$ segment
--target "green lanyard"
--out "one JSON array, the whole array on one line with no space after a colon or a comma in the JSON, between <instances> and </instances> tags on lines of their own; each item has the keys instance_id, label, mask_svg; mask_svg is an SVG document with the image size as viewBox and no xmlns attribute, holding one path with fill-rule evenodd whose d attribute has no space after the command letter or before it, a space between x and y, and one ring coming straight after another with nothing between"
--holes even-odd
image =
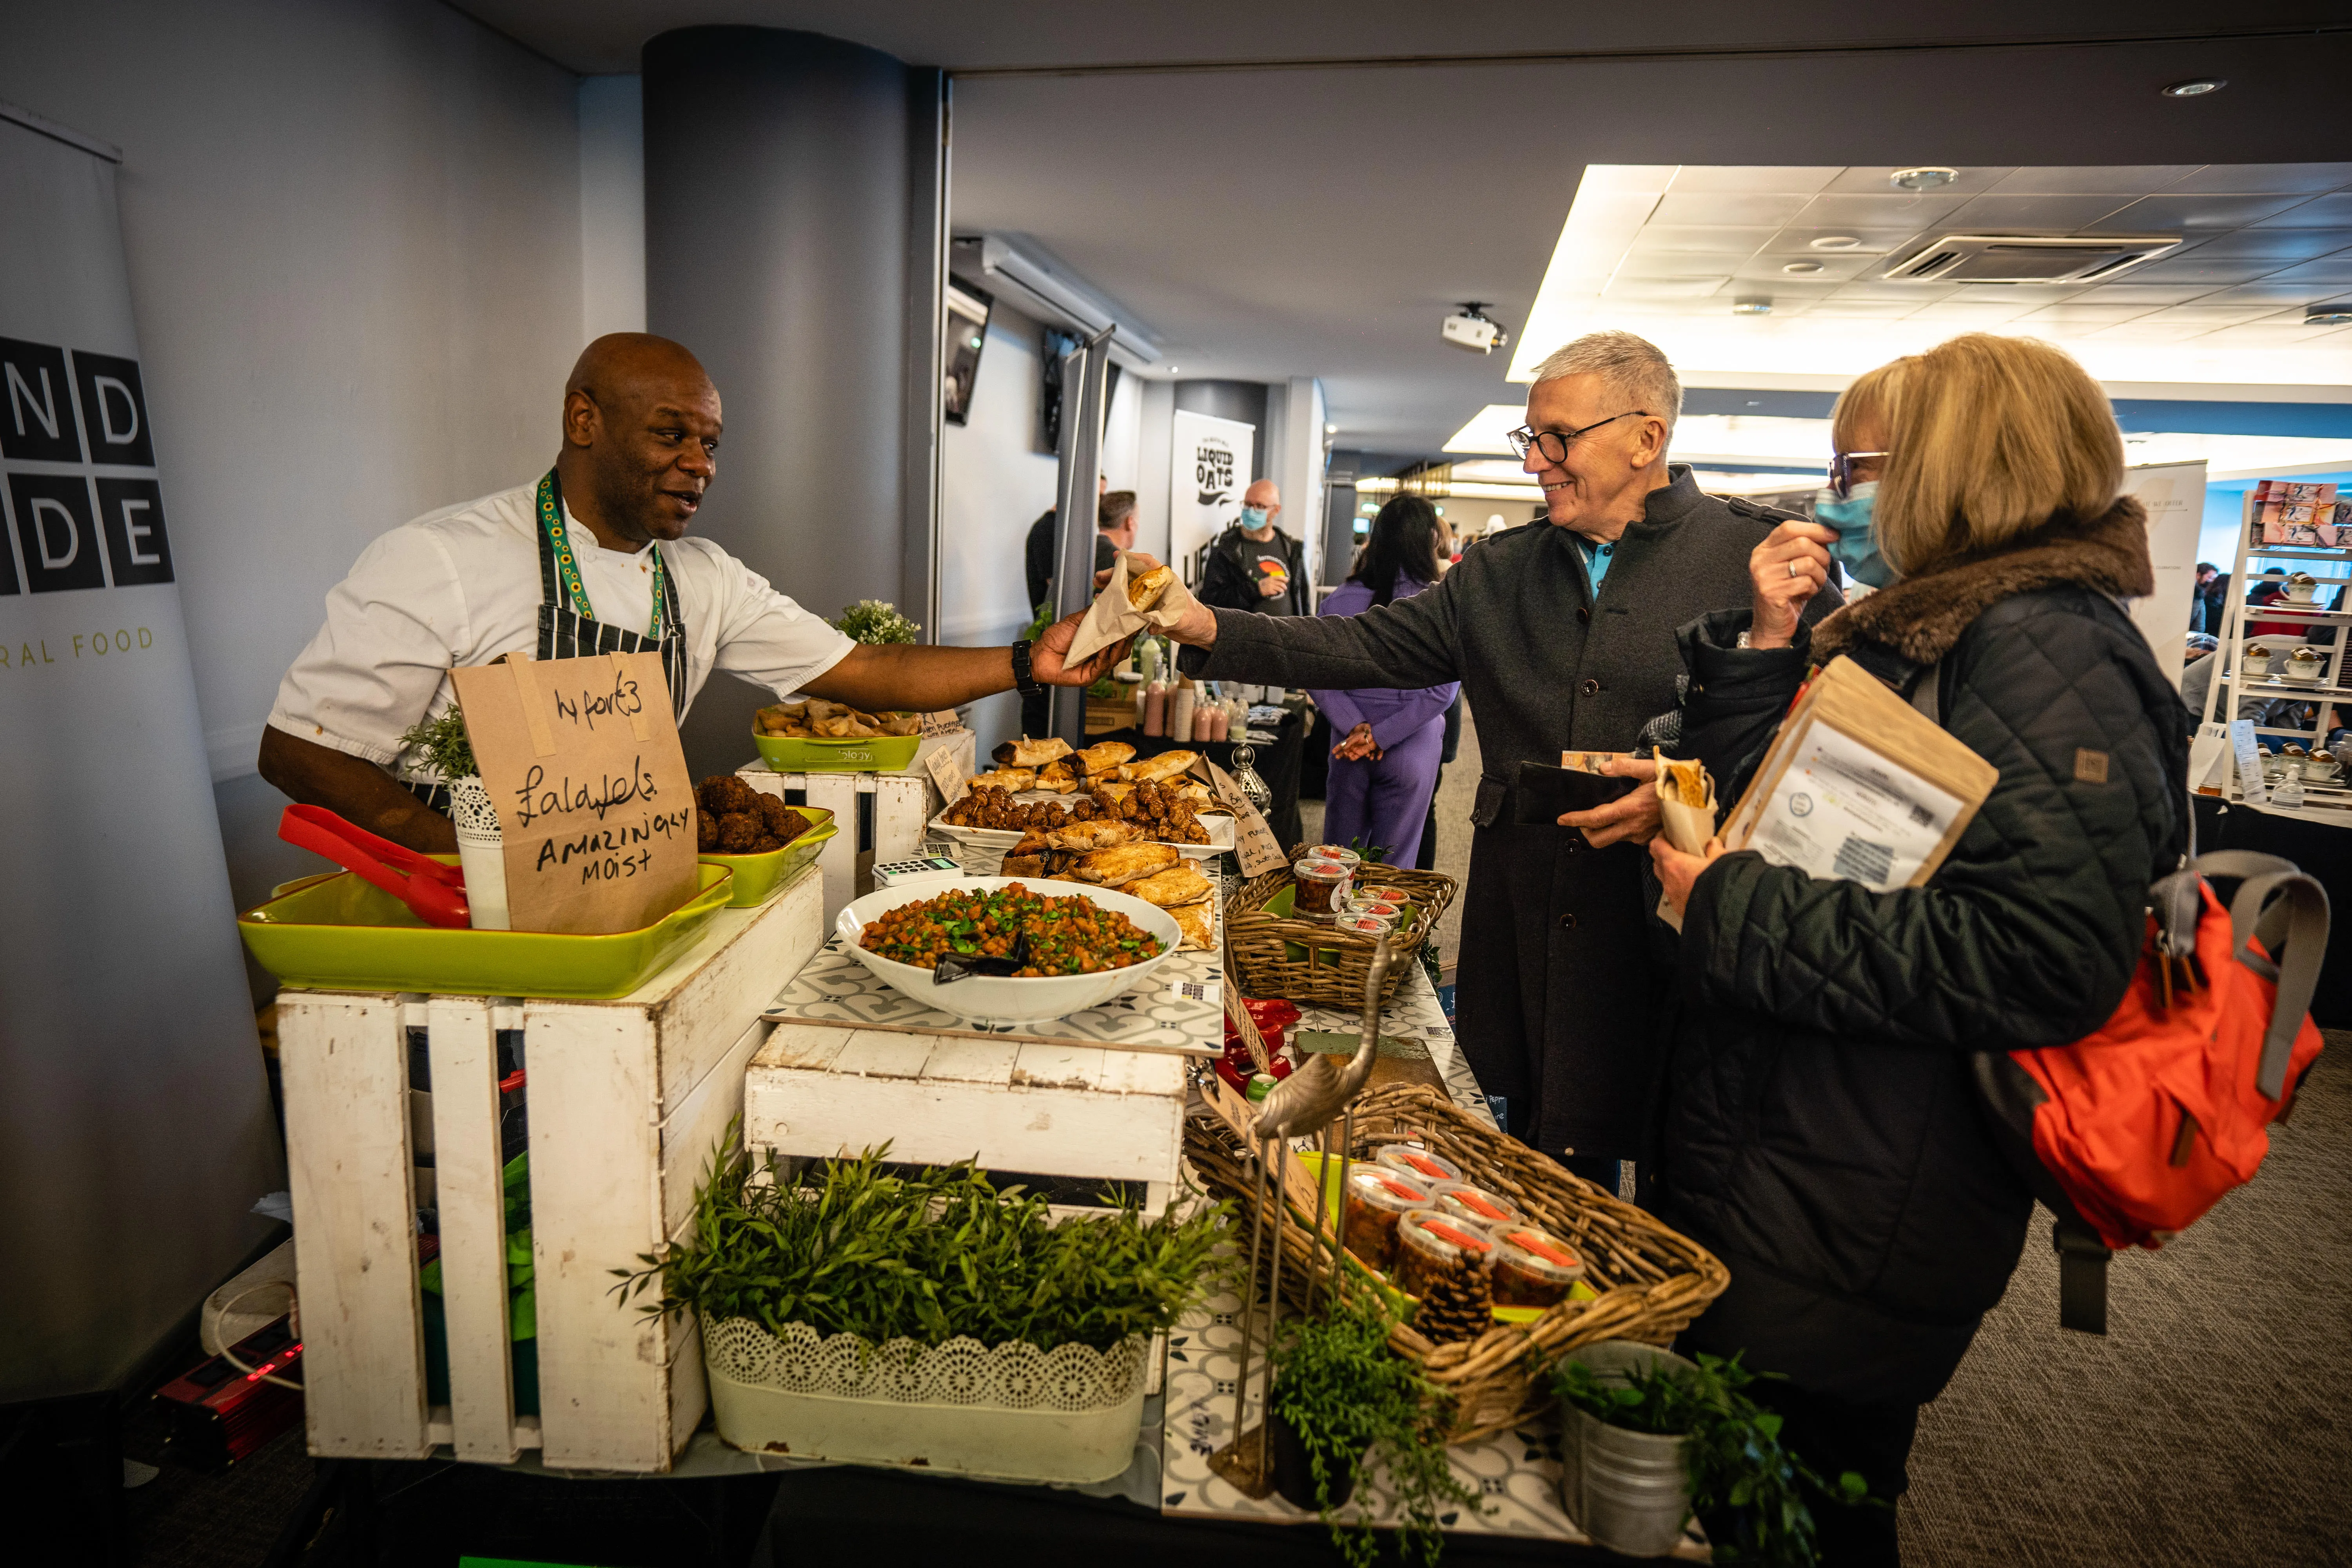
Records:
<instances>
[{"instance_id":1,"label":"green lanyard","mask_svg":"<svg viewBox=\"0 0 2352 1568\"><path fill-rule=\"evenodd\" d=\"M558 498L553 469L541 479L537 490L537 505L541 524L555 553L557 564L574 612L585 620L596 619L570 546L562 507ZM663 637L667 593L666 568L656 542L652 547L652 616L647 639L657 644Z\"/></svg>"}]
</instances>

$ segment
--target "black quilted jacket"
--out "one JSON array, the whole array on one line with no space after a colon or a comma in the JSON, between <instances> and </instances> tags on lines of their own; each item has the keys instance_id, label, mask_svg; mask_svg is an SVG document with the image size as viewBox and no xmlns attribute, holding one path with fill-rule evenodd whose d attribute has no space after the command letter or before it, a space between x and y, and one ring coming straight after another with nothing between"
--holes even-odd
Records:
<instances>
[{"instance_id":1,"label":"black quilted jacket","mask_svg":"<svg viewBox=\"0 0 2352 1568\"><path fill-rule=\"evenodd\" d=\"M2031 547L1912 578L1846 608L1790 650L1738 650L1747 612L1719 613L1683 630L1688 675L1680 753L1703 757L1734 802L1810 666L1845 652L1906 694L1923 668L1935 665L1945 727L2000 771L1993 793L1927 887L1882 893L1768 865L1753 852L1725 856L1698 879L1686 914L1655 1157L1660 1212L1725 1258L1734 1285L1687 1338L1699 1349L1750 1351L1749 1364L1787 1373L1801 1386L1844 1398L1926 1401L1941 1388L2019 1258L2032 1201L1989 1140L1966 1066L1970 1052L2065 1043L2097 1029L2122 999L2143 941L2145 889L2180 848L2173 780L2185 773L2181 704L2136 627L2109 595L2148 593L2151 579L2139 508L2127 500L2092 526L2046 530Z\"/></svg>"}]
</instances>

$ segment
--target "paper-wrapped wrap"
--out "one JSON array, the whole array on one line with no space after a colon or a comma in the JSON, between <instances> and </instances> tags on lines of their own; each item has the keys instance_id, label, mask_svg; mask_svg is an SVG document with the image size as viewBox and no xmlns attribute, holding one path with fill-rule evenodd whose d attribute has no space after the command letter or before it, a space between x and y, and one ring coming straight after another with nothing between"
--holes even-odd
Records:
<instances>
[{"instance_id":1,"label":"paper-wrapped wrap","mask_svg":"<svg viewBox=\"0 0 2352 1568\"><path fill-rule=\"evenodd\" d=\"M1161 566L1145 573L1135 564L1150 558L1121 552L1115 560L1109 582L1089 608L1064 658L1066 664L1077 665L1097 651L1146 630L1168 631L1180 624L1196 601L1171 567Z\"/></svg>"},{"instance_id":2,"label":"paper-wrapped wrap","mask_svg":"<svg viewBox=\"0 0 2352 1568\"><path fill-rule=\"evenodd\" d=\"M1702 855L1715 832L1717 804L1713 781L1699 761L1659 757L1654 786L1661 807L1661 831L1672 847L1687 854ZM1682 916L1663 894L1655 911L1673 930L1681 931Z\"/></svg>"}]
</instances>

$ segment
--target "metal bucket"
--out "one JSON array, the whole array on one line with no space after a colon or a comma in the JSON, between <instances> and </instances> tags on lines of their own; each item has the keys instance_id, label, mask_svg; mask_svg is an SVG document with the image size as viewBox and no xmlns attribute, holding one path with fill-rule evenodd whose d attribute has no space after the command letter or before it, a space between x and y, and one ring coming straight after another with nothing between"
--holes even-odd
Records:
<instances>
[{"instance_id":1,"label":"metal bucket","mask_svg":"<svg viewBox=\"0 0 2352 1568\"><path fill-rule=\"evenodd\" d=\"M1561 1497L1564 1510L1597 1544L1629 1557L1665 1556L1680 1542L1690 1510L1689 1484L1682 1458L1683 1436L1636 1433L1611 1426L1575 1408L1563 1405ZM1568 1352L1564 1359L1584 1363L1601 1380L1655 1366L1691 1369L1693 1363L1651 1345L1612 1340Z\"/></svg>"}]
</instances>

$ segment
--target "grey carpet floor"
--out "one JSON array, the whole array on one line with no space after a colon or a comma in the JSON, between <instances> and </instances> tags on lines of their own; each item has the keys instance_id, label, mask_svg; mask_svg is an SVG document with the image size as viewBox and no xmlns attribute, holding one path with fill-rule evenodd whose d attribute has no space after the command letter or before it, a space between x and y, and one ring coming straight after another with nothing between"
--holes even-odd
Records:
<instances>
[{"instance_id":1,"label":"grey carpet floor","mask_svg":"<svg viewBox=\"0 0 2352 1568\"><path fill-rule=\"evenodd\" d=\"M2272 1150L2260 1173L2163 1251L2118 1257L2110 1267L2110 1333L2104 1339L2064 1331L2056 1324L2057 1271L2042 1212L2018 1271L1946 1394L1924 1413L1900 1525L1906 1563L1917 1568L2104 1568L2112 1564L2191 1568L2352 1563L2352 1032L2334 1031L2287 1126L2272 1129Z\"/></svg>"}]
</instances>

